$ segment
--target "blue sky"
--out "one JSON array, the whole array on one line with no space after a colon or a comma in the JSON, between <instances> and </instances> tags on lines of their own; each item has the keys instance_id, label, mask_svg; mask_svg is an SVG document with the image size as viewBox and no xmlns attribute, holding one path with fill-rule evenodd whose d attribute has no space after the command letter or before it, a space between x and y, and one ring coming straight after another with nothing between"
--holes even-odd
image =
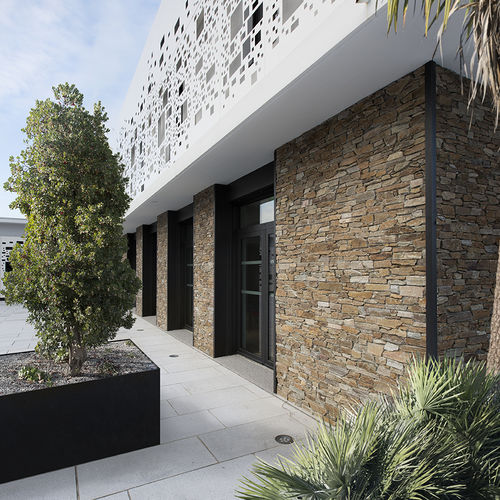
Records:
<instances>
[{"instance_id":1,"label":"blue sky","mask_svg":"<svg viewBox=\"0 0 500 500\"><path fill-rule=\"evenodd\" d=\"M74 83L85 96L85 105L90 108L95 101L102 100L110 118L108 129L117 130L119 111L161 0L0 0L0 192L0 217L18 217L23 215L7 207L15 196L3 190L3 185L10 173L9 156L17 156L23 147L23 135L21 131L27 116L36 99L44 99L52 95L52 86L65 82Z\"/></svg>"}]
</instances>

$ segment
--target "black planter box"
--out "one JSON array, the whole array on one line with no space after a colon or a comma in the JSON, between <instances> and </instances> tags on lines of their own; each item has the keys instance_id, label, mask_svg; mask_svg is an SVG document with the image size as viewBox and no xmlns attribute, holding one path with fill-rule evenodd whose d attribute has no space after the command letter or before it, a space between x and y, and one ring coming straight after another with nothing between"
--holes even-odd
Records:
<instances>
[{"instance_id":1,"label":"black planter box","mask_svg":"<svg viewBox=\"0 0 500 500\"><path fill-rule=\"evenodd\" d=\"M157 367L151 370L108 377L101 379L0 396L0 483L6 482L159 444L160 440L160 371Z\"/></svg>"}]
</instances>

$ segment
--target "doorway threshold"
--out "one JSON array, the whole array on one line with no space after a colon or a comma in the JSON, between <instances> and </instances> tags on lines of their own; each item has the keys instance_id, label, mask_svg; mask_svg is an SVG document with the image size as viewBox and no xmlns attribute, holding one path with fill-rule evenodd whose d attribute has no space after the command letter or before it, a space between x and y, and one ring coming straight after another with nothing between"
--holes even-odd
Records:
<instances>
[{"instance_id":1,"label":"doorway threshold","mask_svg":"<svg viewBox=\"0 0 500 500\"><path fill-rule=\"evenodd\" d=\"M191 347L193 347L193 332L189 330L185 329L179 329L177 330L169 330L166 332L177 340Z\"/></svg>"},{"instance_id":2,"label":"doorway threshold","mask_svg":"<svg viewBox=\"0 0 500 500\"><path fill-rule=\"evenodd\" d=\"M155 326L157 325L156 315L152 316L143 316L143 319L149 323Z\"/></svg>"},{"instance_id":3,"label":"doorway threshold","mask_svg":"<svg viewBox=\"0 0 500 500\"><path fill-rule=\"evenodd\" d=\"M249 359L244 356L239 354L238 354L215 358L214 360L222 366L251 382L267 392L272 393L274 392L274 373L272 369L268 367Z\"/></svg>"},{"instance_id":4,"label":"doorway threshold","mask_svg":"<svg viewBox=\"0 0 500 500\"><path fill-rule=\"evenodd\" d=\"M267 392L274 393L274 371L270 368L254 361L240 354L234 354L215 358L211 358L220 365L256 385ZM193 347L193 332L186 329L179 329L177 330L169 330L166 333L186 345Z\"/></svg>"}]
</instances>

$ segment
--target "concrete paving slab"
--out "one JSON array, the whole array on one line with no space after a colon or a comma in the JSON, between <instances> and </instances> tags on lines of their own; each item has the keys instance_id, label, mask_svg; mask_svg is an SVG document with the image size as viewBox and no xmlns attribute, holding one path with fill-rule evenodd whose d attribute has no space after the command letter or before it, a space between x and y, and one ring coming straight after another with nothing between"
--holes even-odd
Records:
<instances>
[{"instance_id":1,"label":"concrete paving slab","mask_svg":"<svg viewBox=\"0 0 500 500\"><path fill-rule=\"evenodd\" d=\"M213 409L209 411L221 422L227 427L231 427L248 423L264 419L270 417L287 414L288 410L284 408L282 403L274 397L270 396L263 399L254 400L231 404L227 406Z\"/></svg>"},{"instance_id":2,"label":"concrete paving slab","mask_svg":"<svg viewBox=\"0 0 500 500\"><path fill-rule=\"evenodd\" d=\"M88 500L125 490L133 487L193 470L215 463L215 459L198 438L190 438L112 457L77 466L80 496L81 500Z\"/></svg>"},{"instance_id":3,"label":"concrete paving slab","mask_svg":"<svg viewBox=\"0 0 500 500\"><path fill-rule=\"evenodd\" d=\"M241 376L234 373L214 360L138 317L132 330L121 329L117 338L130 338L160 366L161 430L165 444L51 473L0 486L0 497L27 500L42 498L73 500L78 492L74 475L78 472L79 499L107 498L113 500L148 498L200 500L234 498L234 491L243 475L247 474L257 455L273 461L277 455L291 454L292 446L279 446L273 438L279 433L291 434L297 441L303 439L307 430L316 426L315 420ZM0 350L31 350L36 342L33 328L22 321L26 316L19 307L17 316L11 317L16 310L3 307L0 302ZM8 323L17 328L1 328ZM179 354L173 359L169 354Z\"/></svg>"},{"instance_id":4,"label":"concrete paving slab","mask_svg":"<svg viewBox=\"0 0 500 500\"><path fill-rule=\"evenodd\" d=\"M208 409L216 408L245 401L250 401L258 399L258 396L242 386L216 390L203 393L198 393L186 396L178 397L169 400L171 405L176 411L180 415Z\"/></svg>"},{"instance_id":5,"label":"concrete paving slab","mask_svg":"<svg viewBox=\"0 0 500 500\"><path fill-rule=\"evenodd\" d=\"M213 415L208 410L195 413L191 413L186 415L178 415L167 418L161 420L161 442L166 443L189 437L195 436L224 428L224 425Z\"/></svg>"},{"instance_id":6,"label":"concrete paving slab","mask_svg":"<svg viewBox=\"0 0 500 500\"><path fill-rule=\"evenodd\" d=\"M257 459L253 454L238 459L221 463L178 476L129 490L131 500L193 500L197 499L210 500L233 500L235 496L235 489L238 485L241 478L250 468Z\"/></svg>"},{"instance_id":7,"label":"concrete paving slab","mask_svg":"<svg viewBox=\"0 0 500 500\"><path fill-rule=\"evenodd\" d=\"M77 500L75 473L75 468L71 467L11 482L0 484L0 499L5 500Z\"/></svg>"},{"instance_id":8,"label":"concrete paving slab","mask_svg":"<svg viewBox=\"0 0 500 500\"><path fill-rule=\"evenodd\" d=\"M304 438L308 429L288 415L282 415L245 424L205 434L200 436L202 440L218 461L223 461L253 453L274 447L276 446L275 436L282 434L287 434L292 436L296 441Z\"/></svg>"}]
</instances>

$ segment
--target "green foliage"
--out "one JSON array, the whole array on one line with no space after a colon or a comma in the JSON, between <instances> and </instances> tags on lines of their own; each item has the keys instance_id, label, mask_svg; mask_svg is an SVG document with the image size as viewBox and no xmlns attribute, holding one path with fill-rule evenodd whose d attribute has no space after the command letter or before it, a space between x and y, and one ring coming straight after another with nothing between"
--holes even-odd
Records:
<instances>
[{"instance_id":1,"label":"green foliage","mask_svg":"<svg viewBox=\"0 0 500 500\"><path fill-rule=\"evenodd\" d=\"M43 371L36 367L28 365L24 365L18 372L18 378L24 380L32 382L43 383L45 382L48 386L52 385L52 380L50 374Z\"/></svg>"},{"instance_id":2,"label":"green foliage","mask_svg":"<svg viewBox=\"0 0 500 500\"><path fill-rule=\"evenodd\" d=\"M333 429L322 424L315 435L307 439L305 445L296 445L293 460L281 459L276 466L260 460L254 467L255 480L244 478L238 497L244 499L298 499L307 500L332 499L353 500L496 499L500 493L500 418L499 377L487 373L483 364L445 360L441 362L414 362L407 385L393 397L379 404L371 403L361 407L357 414L342 414Z\"/></svg>"},{"instance_id":3,"label":"green foliage","mask_svg":"<svg viewBox=\"0 0 500 500\"><path fill-rule=\"evenodd\" d=\"M130 201L125 191L126 180L123 176L123 165L109 147L106 135L107 115L99 102L91 113L83 107L83 95L72 85L64 84L53 88L55 100L37 101L29 115L24 130L26 147L17 158L10 158L11 176L4 187L18 195L10 208L17 208L27 216L24 245L15 247L11 255L12 270L4 280L6 302L23 304L29 310L29 320L36 327L39 340L37 351L47 356L68 359L72 374L77 374L86 358L86 348L103 344L114 337L120 327L131 327L133 323L131 312L140 283L124 256L128 247L122 233L122 221Z\"/></svg>"},{"instance_id":4,"label":"green foliage","mask_svg":"<svg viewBox=\"0 0 500 500\"><path fill-rule=\"evenodd\" d=\"M471 80L469 105L480 92L483 100L489 90L492 101L492 106L496 114L495 130L498 125L500 111L500 1L496 0L413 0L415 10L420 5L425 21L425 37L429 29L435 22L439 24L438 35L438 42L441 43L443 35L451 18L462 15L462 32L457 44L457 50L460 60L460 69L464 68L466 74ZM387 0L387 11L388 33L393 26L396 32L400 14L405 22L410 0ZM466 44L472 40L474 44L474 51L466 50ZM473 55L466 61L465 56L469 52Z\"/></svg>"}]
</instances>

